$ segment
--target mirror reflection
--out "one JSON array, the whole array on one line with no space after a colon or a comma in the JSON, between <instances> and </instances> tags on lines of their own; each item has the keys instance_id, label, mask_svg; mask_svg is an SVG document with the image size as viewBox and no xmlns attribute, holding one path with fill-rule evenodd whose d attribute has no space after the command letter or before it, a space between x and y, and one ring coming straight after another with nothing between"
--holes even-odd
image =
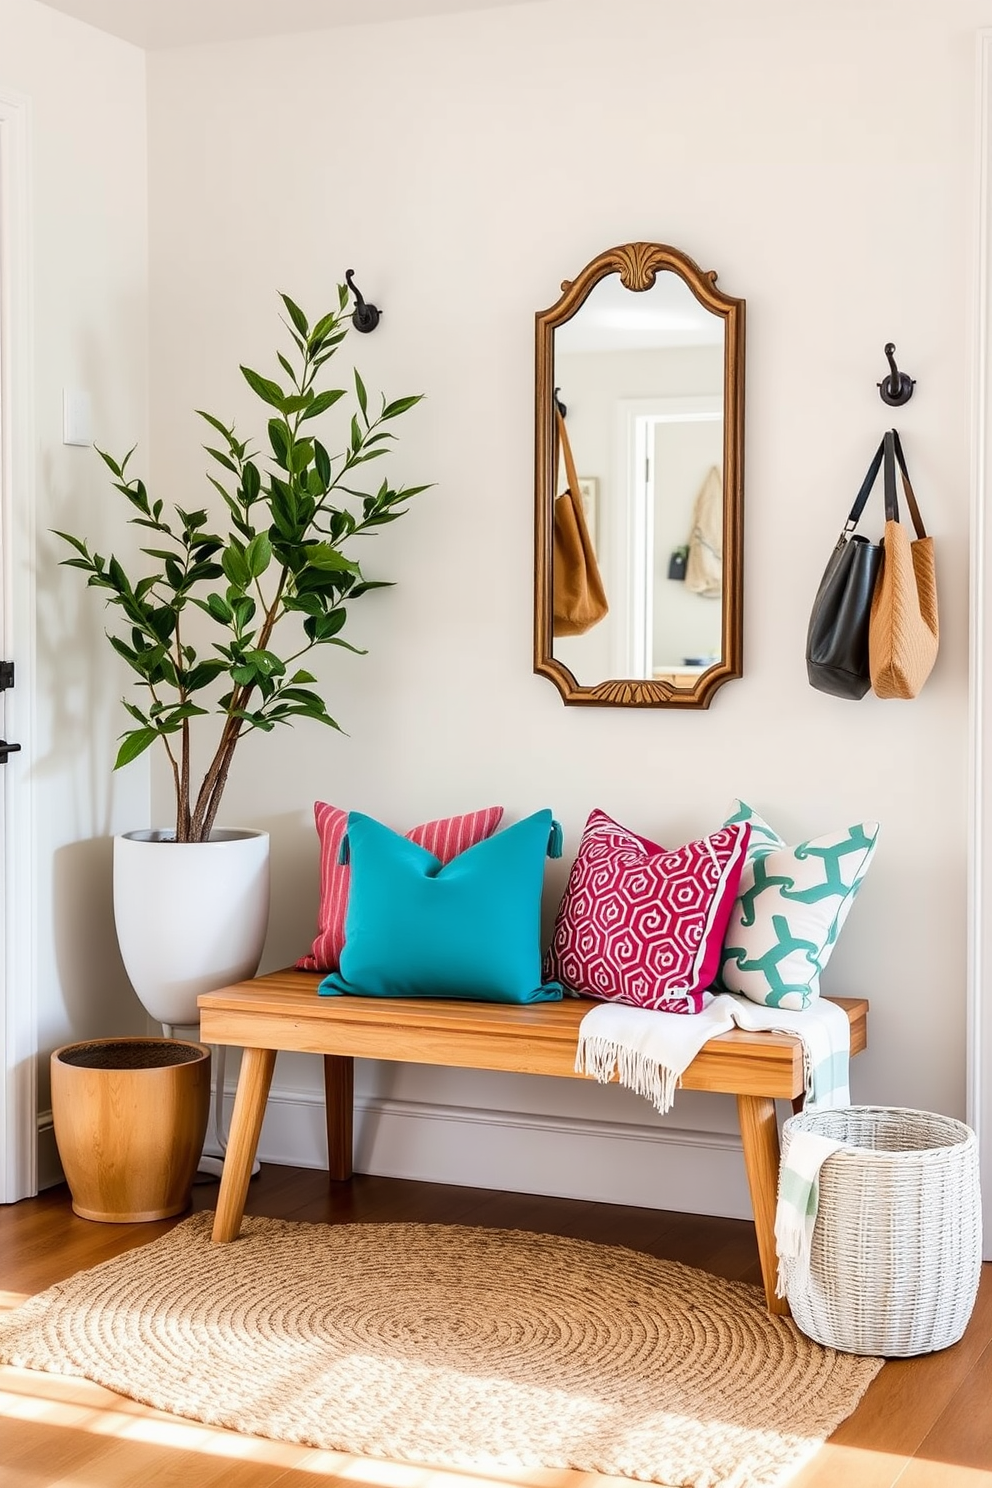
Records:
<instances>
[{"instance_id":1,"label":"mirror reflection","mask_svg":"<svg viewBox=\"0 0 992 1488\"><path fill-rule=\"evenodd\" d=\"M740 560L743 357L743 302L724 298L690 260L663 245L635 244L600 256L569 286L558 305L538 316L538 500L536 669L554 679L566 701L706 706L717 685L740 673ZM583 583L597 585L605 603L581 609ZM576 487L581 511L571 511Z\"/></svg>"}]
</instances>

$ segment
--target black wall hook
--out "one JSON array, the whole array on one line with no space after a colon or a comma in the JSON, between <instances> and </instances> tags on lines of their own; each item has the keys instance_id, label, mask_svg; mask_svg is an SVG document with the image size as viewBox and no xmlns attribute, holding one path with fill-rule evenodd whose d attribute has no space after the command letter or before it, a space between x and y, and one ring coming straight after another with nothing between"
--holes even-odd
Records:
<instances>
[{"instance_id":1,"label":"black wall hook","mask_svg":"<svg viewBox=\"0 0 992 1488\"><path fill-rule=\"evenodd\" d=\"M912 396L916 380L899 371L894 360L895 345L888 342L883 349L889 364L890 375L877 384L883 402L891 406L900 406L906 403Z\"/></svg>"},{"instance_id":2,"label":"black wall hook","mask_svg":"<svg viewBox=\"0 0 992 1488\"><path fill-rule=\"evenodd\" d=\"M348 287L355 296L355 307L352 317L353 324L358 331L368 333L375 329L378 324L381 313L375 305L367 303L353 281L354 270L348 269L345 276Z\"/></svg>"}]
</instances>

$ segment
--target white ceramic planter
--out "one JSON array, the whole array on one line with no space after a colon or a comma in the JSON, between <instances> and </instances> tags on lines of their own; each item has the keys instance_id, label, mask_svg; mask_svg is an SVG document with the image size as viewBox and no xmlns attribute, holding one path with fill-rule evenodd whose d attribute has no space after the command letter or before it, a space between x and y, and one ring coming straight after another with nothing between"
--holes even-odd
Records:
<instances>
[{"instance_id":1,"label":"white ceramic planter","mask_svg":"<svg viewBox=\"0 0 992 1488\"><path fill-rule=\"evenodd\" d=\"M153 1019L172 1028L198 1025L198 994L254 976L261 957L269 915L269 838L267 832L216 830L205 843L175 843L169 831L151 830L123 834L114 838L113 882L115 922L123 963L137 996Z\"/></svg>"}]
</instances>

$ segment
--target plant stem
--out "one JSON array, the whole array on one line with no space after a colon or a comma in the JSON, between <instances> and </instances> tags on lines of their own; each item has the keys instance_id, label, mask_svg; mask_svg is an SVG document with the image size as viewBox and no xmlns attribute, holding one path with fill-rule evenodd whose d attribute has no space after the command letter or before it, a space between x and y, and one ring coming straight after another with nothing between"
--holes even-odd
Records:
<instances>
[{"instance_id":1,"label":"plant stem","mask_svg":"<svg viewBox=\"0 0 992 1488\"><path fill-rule=\"evenodd\" d=\"M206 841L213 825L226 782L235 748L241 735L242 720L234 715L244 710L254 689L253 685L247 685L233 690L225 723L217 749L206 773L198 795L190 826L190 841ZM282 597L288 576L288 570L283 567L272 603L267 610L257 641L257 649L266 649L277 620Z\"/></svg>"},{"instance_id":2,"label":"plant stem","mask_svg":"<svg viewBox=\"0 0 992 1488\"><path fill-rule=\"evenodd\" d=\"M190 840L191 815L190 810L190 741L189 718L182 721L181 770L177 783L177 841L185 842Z\"/></svg>"},{"instance_id":3,"label":"plant stem","mask_svg":"<svg viewBox=\"0 0 992 1488\"><path fill-rule=\"evenodd\" d=\"M196 841L208 841L226 783L234 752L240 737L240 728L236 726L223 748L223 753L219 751L211 768L213 778L208 799L205 805L205 812ZM231 720L232 723L239 724L241 720Z\"/></svg>"}]
</instances>

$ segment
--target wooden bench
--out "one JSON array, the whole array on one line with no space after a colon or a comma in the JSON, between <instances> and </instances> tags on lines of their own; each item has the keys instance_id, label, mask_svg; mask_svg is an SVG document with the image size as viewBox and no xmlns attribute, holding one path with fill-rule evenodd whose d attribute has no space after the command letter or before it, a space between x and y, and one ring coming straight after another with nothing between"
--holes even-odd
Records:
<instances>
[{"instance_id":1,"label":"wooden bench","mask_svg":"<svg viewBox=\"0 0 992 1488\"><path fill-rule=\"evenodd\" d=\"M593 1004L581 998L532 1005L318 996L315 974L287 969L199 996L201 1040L209 1044L238 1046L244 1050L214 1223L213 1240L227 1243L238 1236L277 1051L309 1052L323 1055L329 1178L338 1182L352 1177L354 1061L355 1057L577 1078L574 1068L579 1022ZM804 1094L802 1047L794 1036L733 1030L709 1040L684 1073L681 1087L735 1095L767 1304L771 1312L787 1314L787 1302L775 1296L776 1261L774 1227L780 1147L775 1099L789 1100L797 1110ZM851 1020L851 1055L866 1048L867 1001L837 998Z\"/></svg>"}]
</instances>

